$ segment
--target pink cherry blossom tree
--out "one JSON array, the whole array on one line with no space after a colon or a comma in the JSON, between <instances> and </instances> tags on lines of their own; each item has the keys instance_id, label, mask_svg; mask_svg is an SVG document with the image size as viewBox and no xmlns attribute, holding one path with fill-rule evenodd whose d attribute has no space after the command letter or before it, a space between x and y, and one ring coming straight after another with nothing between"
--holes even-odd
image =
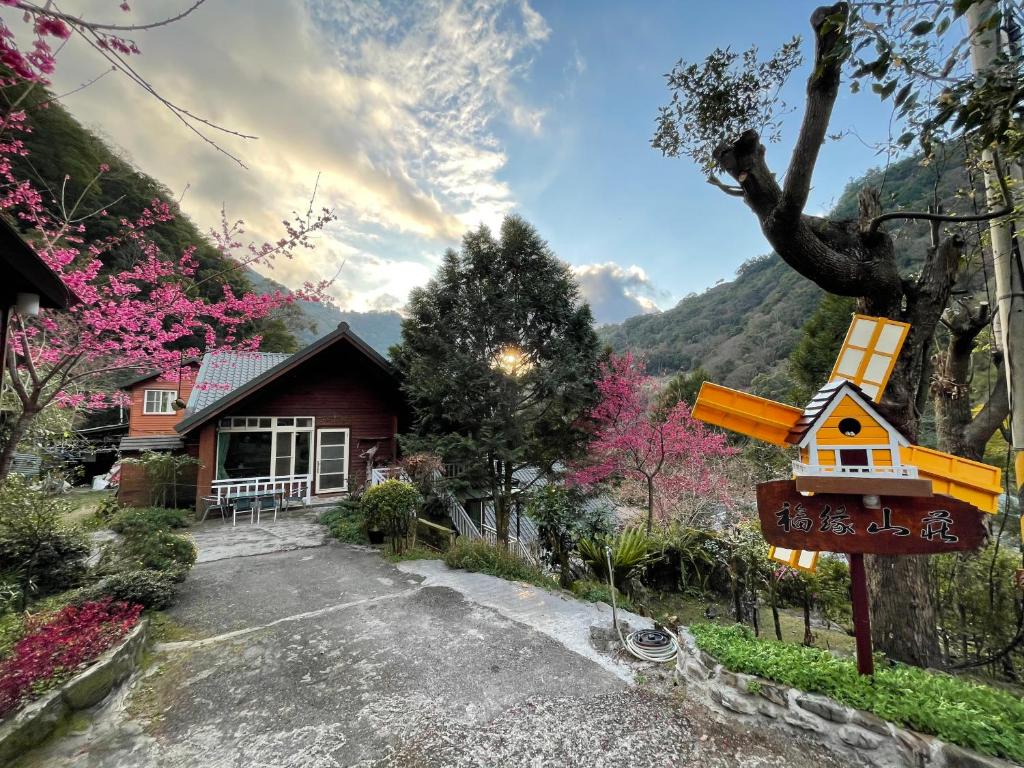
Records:
<instances>
[{"instance_id":1,"label":"pink cherry blossom tree","mask_svg":"<svg viewBox=\"0 0 1024 768\"><path fill-rule=\"evenodd\" d=\"M199 281L194 247L179 253L163 253L148 235L153 226L176 215L167 201L155 200L134 220L122 218L114 235L87 242L85 221L92 216L109 216L107 211L82 211L64 199L69 177L57 200L15 172L12 158L29 154L22 139L26 117L16 101L0 122L0 214L16 221L30 243L80 301L66 311L42 311L35 317L23 317L12 311L5 320L10 338L0 372L6 372L17 406L7 424L0 454L0 483L7 477L17 445L37 417L48 407L105 408L124 398L114 385L117 372L159 370L169 377L189 376L181 361L218 349L259 349L260 337L244 338L250 323L297 299L320 301L331 281L307 284L300 291L237 294L225 283L219 292L199 289L203 282L223 279L228 272L273 262L314 246L313 235L334 218L329 210L314 211L313 199L307 211L284 221L284 232L276 242L246 244L243 221L230 222L222 211L223 226L210 234L226 261L225 271ZM30 52L19 49L9 28L0 20L0 64L11 73L0 88L26 82L43 84L54 68L54 53L49 41L61 42L74 33L87 37L97 49L118 59L123 74L133 71L123 58L138 49L120 33L147 27L94 24L59 11L53 4L0 0L0 4L18 8L32 28L36 39ZM134 263L119 272L104 270L104 257L115 248L124 251L127 245L135 255ZM108 169L102 165L92 179L79 180L88 191Z\"/></svg>"},{"instance_id":2,"label":"pink cherry blossom tree","mask_svg":"<svg viewBox=\"0 0 1024 768\"><path fill-rule=\"evenodd\" d=\"M681 495L722 497L728 480L723 473L723 460L735 452L727 446L724 435L710 430L693 418L685 402L680 402L666 413L659 409L653 378L646 374L643 364L627 352L624 356L613 356L601 368L601 377L596 383L601 399L589 415L595 426L586 461L570 475L570 482L586 487L611 479L628 479L641 482L646 486L647 506L646 532L651 533L657 510L663 514L674 498Z\"/></svg>"}]
</instances>

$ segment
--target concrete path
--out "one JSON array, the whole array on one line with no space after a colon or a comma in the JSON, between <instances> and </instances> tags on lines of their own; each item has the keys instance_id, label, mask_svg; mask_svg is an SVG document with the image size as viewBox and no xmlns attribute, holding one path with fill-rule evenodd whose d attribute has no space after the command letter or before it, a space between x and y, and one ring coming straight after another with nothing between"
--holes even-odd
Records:
<instances>
[{"instance_id":1,"label":"concrete path","mask_svg":"<svg viewBox=\"0 0 1024 768\"><path fill-rule=\"evenodd\" d=\"M240 532L234 548L224 527L196 532L202 555L171 615L195 637L155 647L152 663L130 691L105 705L72 733L26 756L19 768L158 768L199 765L212 768L315 768L341 766L749 766L832 766L812 746L742 733L714 723L665 686L634 684L636 669L596 654L584 640L591 620L608 618L606 609L490 577L450 571L434 560L392 566L370 549L333 544L310 546L318 534L309 520L300 519Z\"/></svg>"}]
</instances>

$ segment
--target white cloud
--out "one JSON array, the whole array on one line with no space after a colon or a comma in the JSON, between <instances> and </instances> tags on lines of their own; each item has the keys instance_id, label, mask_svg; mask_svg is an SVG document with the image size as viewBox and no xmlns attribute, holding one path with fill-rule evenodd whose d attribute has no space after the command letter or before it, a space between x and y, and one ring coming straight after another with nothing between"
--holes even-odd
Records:
<instances>
[{"instance_id":1,"label":"white cloud","mask_svg":"<svg viewBox=\"0 0 1024 768\"><path fill-rule=\"evenodd\" d=\"M527 103L516 85L528 74L533 54L551 33L545 21L525 0L496 0L370 4L355 0L222 0L205 4L182 22L136 37L144 54L131 61L161 94L222 126L260 136L254 142L211 132L221 146L246 161L246 171L198 139L172 115L121 76L109 76L65 100L71 112L112 139L142 168L177 193L189 186L183 207L203 228L214 225L223 202L231 218L243 217L256 235L275 238L281 217L304 208L315 177L320 173L320 202L339 214L315 252L278 264L271 276L289 285L334 274L343 258L346 265L335 294L342 308L367 309L389 296L403 302L409 288L428 278L433 268L423 252L438 253L481 222L494 226L514 205L513 194L499 175L508 160L492 127L497 119L533 134L543 130L544 107ZM66 92L105 69L105 64L91 51L70 43L60 57L55 88ZM92 17L110 17L109 0L82 2ZM142 22L160 16L159 9L133 9L132 21Z\"/></svg>"},{"instance_id":2,"label":"white cloud","mask_svg":"<svg viewBox=\"0 0 1024 768\"><path fill-rule=\"evenodd\" d=\"M598 324L617 323L632 316L660 311L656 300L667 298L666 292L657 288L641 267L634 265L623 267L613 262L571 266L583 297L589 303Z\"/></svg>"}]
</instances>

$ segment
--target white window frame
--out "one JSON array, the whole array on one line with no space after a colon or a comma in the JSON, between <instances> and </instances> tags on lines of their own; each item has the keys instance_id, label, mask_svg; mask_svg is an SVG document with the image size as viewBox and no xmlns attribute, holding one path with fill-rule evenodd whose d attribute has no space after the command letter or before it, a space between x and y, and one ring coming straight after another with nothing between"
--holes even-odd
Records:
<instances>
[{"instance_id":1,"label":"white window frame","mask_svg":"<svg viewBox=\"0 0 1024 768\"><path fill-rule=\"evenodd\" d=\"M175 412L173 406L178 396L177 390L157 389L145 389L143 399L143 415L173 415ZM150 393L158 393L162 396L160 399L166 410L155 410L150 407ZM169 396L164 404L164 395Z\"/></svg>"},{"instance_id":2,"label":"white window frame","mask_svg":"<svg viewBox=\"0 0 1024 768\"><path fill-rule=\"evenodd\" d=\"M270 467L270 477L274 479L301 476L312 477L315 471L315 418L308 416L289 417L239 416L222 418L218 425L218 433L272 432ZM300 432L310 433L310 471L296 476L295 469L296 452L295 448L296 440L294 435ZM291 435L291 452L288 475L276 473L277 445L279 434ZM298 420L306 421L302 426L295 426ZM228 478L214 478L218 480L225 480ZM281 425L281 421L291 422Z\"/></svg>"}]
</instances>

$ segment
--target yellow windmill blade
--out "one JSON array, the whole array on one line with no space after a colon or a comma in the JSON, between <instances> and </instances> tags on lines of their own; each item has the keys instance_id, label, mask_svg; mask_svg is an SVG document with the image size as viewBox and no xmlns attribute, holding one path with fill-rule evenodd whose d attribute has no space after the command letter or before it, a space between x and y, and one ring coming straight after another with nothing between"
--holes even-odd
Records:
<instances>
[{"instance_id":1,"label":"yellow windmill blade","mask_svg":"<svg viewBox=\"0 0 1024 768\"><path fill-rule=\"evenodd\" d=\"M801 409L796 408L708 382L703 382L692 412L694 418L735 432L782 446L787 445L786 438L803 414Z\"/></svg>"},{"instance_id":2,"label":"yellow windmill blade","mask_svg":"<svg viewBox=\"0 0 1024 768\"><path fill-rule=\"evenodd\" d=\"M781 563L793 568L811 573L815 572L819 554L818 552L789 549L772 545L769 548L768 559Z\"/></svg>"},{"instance_id":3,"label":"yellow windmill blade","mask_svg":"<svg viewBox=\"0 0 1024 768\"><path fill-rule=\"evenodd\" d=\"M829 379L833 381L839 377L855 384L876 403L880 401L910 327L908 323L888 319L855 314Z\"/></svg>"},{"instance_id":4,"label":"yellow windmill blade","mask_svg":"<svg viewBox=\"0 0 1024 768\"><path fill-rule=\"evenodd\" d=\"M1002 490L1001 471L998 467L955 456L921 446L912 445L900 447L900 458L903 463L917 468L919 476L932 482L933 493L947 495L973 505L985 512L994 513L998 511L998 500Z\"/></svg>"}]
</instances>

